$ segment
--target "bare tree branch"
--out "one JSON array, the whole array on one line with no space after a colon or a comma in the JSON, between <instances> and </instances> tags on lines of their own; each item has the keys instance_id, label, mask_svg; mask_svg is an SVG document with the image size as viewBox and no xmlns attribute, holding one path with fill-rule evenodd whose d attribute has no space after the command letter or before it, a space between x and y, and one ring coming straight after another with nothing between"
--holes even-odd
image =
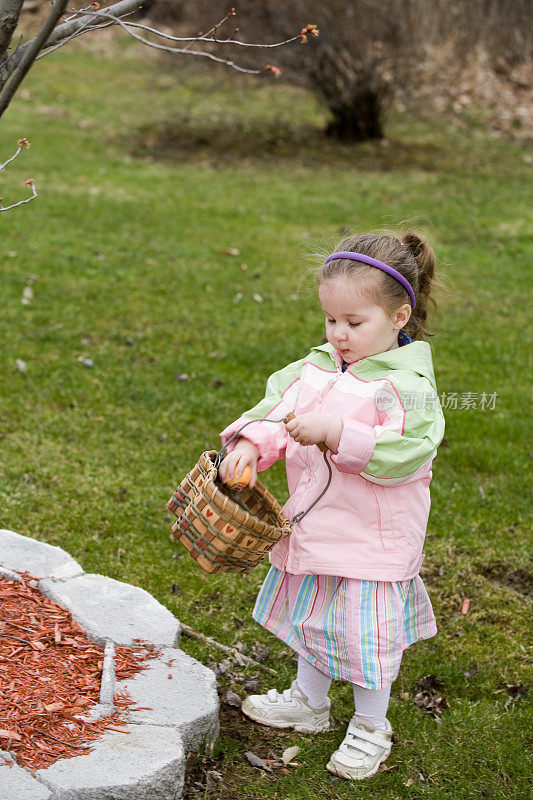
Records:
<instances>
[{"instance_id":1,"label":"bare tree branch","mask_svg":"<svg viewBox=\"0 0 533 800\"><path fill-rule=\"evenodd\" d=\"M262 43L248 42L232 39L221 39L210 35L218 29L227 19L229 14L219 23L212 28L208 33L199 35L194 37L177 37L144 24L131 21L126 22L111 13L111 8L97 11L87 10L78 11L79 14L95 17L107 18L115 23L119 23L124 28L138 28L164 39L176 42L207 42L217 44L223 44L234 45L247 48L262 49L271 49L280 47L298 40L302 41L303 32L284 40L273 43ZM319 32L307 31L317 35ZM313 28L316 26L307 26Z\"/></svg>"},{"instance_id":2,"label":"bare tree branch","mask_svg":"<svg viewBox=\"0 0 533 800\"><path fill-rule=\"evenodd\" d=\"M38 196L36 189L34 180L30 178L25 181L23 185L31 187L32 194L30 197L6 207L2 206L2 198L0 198L0 212L10 210L16 207L29 202ZM17 149L13 156L8 159L2 164L0 164L0 173L4 170L6 166L16 159L22 151L23 149L27 148L31 145L25 137L18 140Z\"/></svg>"},{"instance_id":3,"label":"bare tree branch","mask_svg":"<svg viewBox=\"0 0 533 800\"><path fill-rule=\"evenodd\" d=\"M74 29L70 35L43 52L36 58L38 60L59 48L72 39L88 31L115 24L122 28L128 35L145 45L156 49L175 54L184 54L204 57L215 62L223 64L243 73L259 75L269 70L278 76L280 71L275 67L268 65L262 69L252 69L241 66L228 58L218 56L207 51L199 50L193 50L189 47L193 42L236 45L247 48L257 48L268 49L277 48L291 43L295 41L304 41L307 33L317 36L318 32L315 26L308 26L297 35L282 41L268 44L260 43L244 42L232 39L220 39L216 37L216 31L232 14L228 14L207 33L192 37L177 37L141 23L126 21L111 13L112 6L106 9L100 10L82 9L75 13L80 16L84 16L89 20ZM185 47L175 47L155 42L137 33L133 29L139 29L169 41L187 43ZM62 25L57 30L64 29L66 25ZM98 20L107 20L103 24Z\"/></svg>"},{"instance_id":4,"label":"bare tree branch","mask_svg":"<svg viewBox=\"0 0 533 800\"><path fill-rule=\"evenodd\" d=\"M67 0L55 0L49 15L39 32L28 44L22 57L15 68L0 94L0 117L6 109L21 83L31 67L41 49L60 19L64 12L67 4Z\"/></svg>"},{"instance_id":5,"label":"bare tree branch","mask_svg":"<svg viewBox=\"0 0 533 800\"><path fill-rule=\"evenodd\" d=\"M14 155L9 158L2 164L0 164L0 173L4 170L7 165L16 159L24 148L29 148L30 144L27 139L19 139L17 146L17 150L15 151Z\"/></svg>"},{"instance_id":6,"label":"bare tree branch","mask_svg":"<svg viewBox=\"0 0 533 800\"><path fill-rule=\"evenodd\" d=\"M87 17L85 23L63 39L52 46L45 49L36 57L36 61L49 54L66 44L75 38L84 34L89 30L93 31L113 25L114 21L110 20L106 23L102 23L98 25L94 25L91 17Z\"/></svg>"},{"instance_id":7,"label":"bare tree branch","mask_svg":"<svg viewBox=\"0 0 533 800\"><path fill-rule=\"evenodd\" d=\"M101 21L97 20L92 21L88 26L84 17L79 17L80 11L75 11L68 21L58 25L56 20L56 25L53 29L48 31L48 36L42 44L40 49L47 47L51 47L66 39L70 39L72 35L81 31L86 32L90 30L94 27L99 27ZM138 10L140 6L139 0L123 0L110 6L104 10L114 15L121 17L132 13ZM12 57L13 63L18 64L18 60L24 57L26 53L36 39L32 39L24 44L16 50ZM65 1L62 14L67 6ZM37 35L40 36L41 32Z\"/></svg>"},{"instance_id":8,"label":"bare tree branch","mask_svg":"<svg viewBox=\"0 0 533 800\"><path fill-rule=\"evenodd\" d=\"M269 71L277 78L280 73L279 68L269 64L259 70L240 65L229 58L216 55L208 50L192 49L190 44L197 43L212 45L232 45L241 48L252 48L267 49L278 48L296 41L306 42L308 33L317 37L318 29L313 25L307 25L299 34L280 41L268 44L238 41L234 37L238 29L233 30L233 37L219 38L218 31L229 18L235 15L234 8L206 33L193 37L176 37L144 24L123 19L140 9L140 0L121 0L101 10L97 1L84 8L72 11L63 23L58 24L65 11L67 0L55 0L50 15L36 36L16 49L13 53L7 56L0 51L0 93L0 117L5 111L23 79L34 62L75 38L88 32L112 25L116 25L133 38L147 46L170 53L200 57L228 66L240 72L258 75ZM20 15L21 0L0 0L0 8L11 9ZM158 42L141 34L139 30L170 42L183 43L183 47ZM4 32L4 40L9 41L16 26L16 19ZM3 32L0 27L0 41Z\"/></svg>"},{"instance_id":9,"label":"bare tree branch","mask_svg":"<svg viewBox=\"0 0 533 800\"><path fill-rule=\"evenodd\" d=\"M133 38L150 47L175 54L184 54L207 58L215 62L224 64L240 72L257 75L270 70L275 74L279 74L278 70L270 65L262 69L251 69L240 66L230 59L217 56L207 51L193 50L186 46L182 48L157 43L135 32L132 28L141 29L173 41L192 42L207 42L219 44L236 43L232 40L220 40L204 36L181 38L172 36L161 32L148 26L138 23L127 22L110 12L111 7L100 11L79 11L79 15L86 15L92 18L91 25L83 24L71 33L68 38L57 43L51 50L41 53L40 58L68 41L72 38L96 27L101 27L101 24L96 25L94 21L105 20L120 27ZM303 38L301 33L282 42L270 44L260 44L244 42L235 42L241 46L253 48L259 47L268 48L279 47ZM60 28L65 28L64 24Z\"/></svg>"},{"instance_id":10,"label":"bare tree branch","mask_svg":"<svg viewBox=\"0 0 533 800\"><path fill-rule=\"evenodd\" d=\"M32 195L25 199L11 205L4 207L2 204L2 200L0 197L0 212L8 211L19 206L30 202L38 196L35 185L32 180L31 184L25 180L24 185L29 185L32 191Z\"/></svg>"}]
</instances>

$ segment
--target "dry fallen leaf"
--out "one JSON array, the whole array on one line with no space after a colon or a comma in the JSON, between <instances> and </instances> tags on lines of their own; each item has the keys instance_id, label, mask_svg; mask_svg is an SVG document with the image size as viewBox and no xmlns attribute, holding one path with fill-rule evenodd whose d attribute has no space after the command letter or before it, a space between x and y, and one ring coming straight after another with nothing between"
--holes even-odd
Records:
<instances>
[{"instance_id":1,"label":"dry fallen leaf","mask_svg":"<svg viewBox=\"0 0 533 800\"><path fill-rule=\"evenodd\" d=\"M238 708L240 708L242 704L242 700L238 694L232 691L227 691L224 697L224 702L228 705Z\"/></svg>"},{"instance_id":2,"label":"dry fallen leaf","mask_svg":"<svg viewBox=\"0 0 533 800\"><path fill-rule=\"evenodd\" d=\"M506 684L506 689L509 695L504 706L506 710L511 704L519 701L523 695L527 692L527 688L522 684L517 685L515 684Z\"/></svg>"},{"instance_id":3,"label":"dry fallen leaf","mask_svg":"<svg viewBox=\"0 0 533 800\"><path fill-rule=\"evenodd\" d=\"M419 680L414 690L413 702L419 707L423 709L437 721L440 721L439 717L442 713L443 709L447 707L447 703L443 696L438 691L442 685L435 675L431 674L426 676Z\"/></svg>"},{"instance_id":4,"label":"dry fallen leaf","mask_svg":"<svg viewBox=\"0 0 533 800\"><path fill-rule=\"evenodd\" d=\"M215 770L210 770L206 772L206 786L208 790L218 790L223 781L223 775L219 772Z\"/></svg>"},{"instance_id":5,"label":"dry fallen leaf","mask_svg":"<svg viewBox=\"0 0 533 800\"><path fill-rule=\"evenodd\" d=\"M257 768L262 769L267 772L272 772L272 768L267 764L265 760L259 757L252 752L249 751L245 753L245 757L252 766Z\"/></svg>"},{"instance_id":6,"label":"dry fallen leaf","mask_svg":"<svg viewBox=\"0 0 533 800\"><path fill-rule=\"evenodd\" d=\"M236 248L232 247L226 247L228 248L223 248L220 252L225 255L231 256L235 257L240 255L240 251Z\"/></svg>"},{"instance_id":7,"label":"dry fallen leaf","mask_svg":"<svg viewBox=\"0 0 533 800\"><path fill-rule=\"evenodd\" d=\"M387 764L382 763L378 769L378 773L386 772L391 771L398 769L399 764L393 764L389 766L385 765Z\"/></svg>"},{"instance_id":8,"label":"dry fallen leaf","mask_svg":"<svg viewBox=\"0 0 533 800\"><path fill-rule=\"evenodd\" d=\"M288 748L283 752L282 756L282 760L285 766L286 766L297 756L300 751L300 747L295 745Z\"/></svg>"},{"instance_id":9,"label":"dry fallen leaf","mask_svg":"<svg viewBox=\"0 0 533 800\"><path fill-rule=\"evenodd\" d=\"M255 660L260 662L268 658L270 654L270 646L262 646L259 642L255 642L252 646L252 656Z\"/></svg>"},{"instance_id":10,"label":"dry fallen leaf","mask_svg":"<svg viewBox=\"0 0 533 800\"><path fill-rule=\"evenodd\" d=\"M26 286L25 288L24 286L21 302L24 305L29 305L29 304L34 298L34 294L32 289L30 286Z\"/></svg>"}]
</instances>

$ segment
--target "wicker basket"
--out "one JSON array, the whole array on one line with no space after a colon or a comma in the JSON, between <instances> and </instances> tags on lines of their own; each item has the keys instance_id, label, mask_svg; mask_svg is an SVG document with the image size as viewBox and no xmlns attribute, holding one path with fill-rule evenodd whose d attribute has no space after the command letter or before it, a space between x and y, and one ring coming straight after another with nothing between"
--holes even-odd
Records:
<instances>
[{"instance_id":1,"label":"wicker basket","mask_svg":"<svg viewBox=\"0 0 533 800\"><path fill-rule=\"evenodd\" d=\"M218 471L214 462L218 452L213 450L204 452L195 466L184 479L167 504L167 509L176 515L177 519L172 528L171 537L181 542L204 571L209 573L228 572L248 572L256 566L278 541L291 533L291 526L273 495L259 482L252 488L232 489L217 479Z\"/></svg>"}]
</instances>

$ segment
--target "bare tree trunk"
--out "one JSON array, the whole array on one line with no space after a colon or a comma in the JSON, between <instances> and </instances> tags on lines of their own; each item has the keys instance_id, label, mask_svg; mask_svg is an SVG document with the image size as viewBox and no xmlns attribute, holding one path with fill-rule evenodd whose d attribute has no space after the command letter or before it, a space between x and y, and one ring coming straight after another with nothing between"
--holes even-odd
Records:
<instances>
[{"instance_id":1,"label":"bare tree trunk","mask_svg":"<svg viewBox=\"0 0 533 800\"><path fill-rule=\"evenodd\" d=\"M28 43L29 47L26 48L23 55L19 60L8 81L4 86L0 95L0 116L3 114L24 78L30 69L40 51L59 21L65 10L68 0L55 0L49 15L38 34Z\"/></svg>"},{"instance_id":2,"label":"bare tree trunk","mask_svg":"<svg viewBox=\"0 0 533 800\"><path fill-rule=\"evenodd\" d=\"M23 4L23 0L0 0L0 87L4 84L10 74L7 63L8 59L7 51L9 47L12 37L19 20Z\"/></svg>"},{"instance_id":3,"label":"bare tree trunk","mask_svg":"<svg viewBox=\"0 0 533 800\"><path fill-rule=\"evenodd\" d=\"M345 142L352 142L383 138L382 113L382 99L378 93L372 89L361 88L353 97L350 103L344 102L338 104L332 103L328 104L329 109L333 116L333 120L328 125L326 131L327 135Z\"/></svg>"},{"instance_id":4,"label":"bare tree trunk","mask_svg":"<svg viewBox=\"0 0 533 800\"><path fill-rule=\"evenodd\" d=\"M0 54L4 54L9 46L14 31L19 19L23 4L23 0L1 0L0 5Z\"/></svg>"}]
</instances>

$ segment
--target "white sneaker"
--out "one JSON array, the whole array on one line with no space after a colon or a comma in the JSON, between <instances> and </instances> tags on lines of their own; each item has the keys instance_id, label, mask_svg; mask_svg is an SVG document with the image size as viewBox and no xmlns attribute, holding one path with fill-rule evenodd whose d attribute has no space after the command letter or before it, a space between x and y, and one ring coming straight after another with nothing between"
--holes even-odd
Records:
<instances>
[{"instance_id":1,"label":"white sneaker","mask_svg":"<svg viewBox=\"0 0 533 800\"><path fill-rule=\"evenodd\" d=\"M329 771L343 778L360 780L375 775L381 763L385 761L391 752L392 744L392 729L390 723L386 720L387 729L383 730L375 728L373 724L355 714L349 723L346 735L338 750L333 753L327 765Z\"/></svg>"},{"instance_id":2,"label":"white sneaker","mask_svg":"<svg viewBox=\"0 0 533 800\"><path fill-rule=\"evenodd\" d=\"M293 728L296 732L307 733L316 733L327 730L329 726L329 715L331 703L328 697L323 708L315 709L310 706L294 681L289 689L284 690L280 695L275 688L262 695L251 695L244 700L241 709L246 716L259 723L276 728Z\"/></svg>"}]
</instances>

